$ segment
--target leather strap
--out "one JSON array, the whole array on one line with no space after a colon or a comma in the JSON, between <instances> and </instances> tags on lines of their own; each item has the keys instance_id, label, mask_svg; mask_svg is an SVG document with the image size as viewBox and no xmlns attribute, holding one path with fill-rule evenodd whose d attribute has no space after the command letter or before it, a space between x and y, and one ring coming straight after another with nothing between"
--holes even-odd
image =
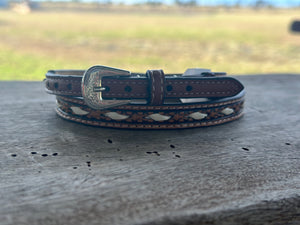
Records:
<instances>
[{"instance_id":1,"label":"leather strap","mask_svg":"<svg viewBox=\"0 0 300 225\"><path fill-rule=\"evenodd\" d=\"M187 77L178 74L174 75L165 75L162 70L148 70L146 75L134 74L128 77L103 77L102 84L106 91L102 93L104 99L135 99L135 103L103 109L92 109L85 103L81 95L81 83L83 70L61 71L49 71L46 75L46 88L47 92L57 95L57 104L56 111L59 116L65 119L83 124L104 127L139 129L175 129L182 128L201 127L221 124L235 120L239 118L243 115L244 96L245 92L242 84L234 78L228 77L211 76L211 72L209 76ZM202 102L196 98L209 98ZM141 103L141 98L148 101ZM185 102L182 99L189 98Z\"/></svg>"},{"instance_id":2,"label":"leather strap","mask_svg":"<svg viewBox=\"0 0 300 225\"><path fill-rule=\"evenodd\" d=\"M187 128L204 127L221 124L236 120L243 115L244 97L244 93L241 94L235 98L231 98L221 101L212 101L204 103L177 105L163 105L159 106L139 105L125 105L103 110L94 110L89 107L80 99L67 97L57 96L57 106L56 111L59 116L67 120L88 125L103 127L118 128L143 129L172 129Z\"/></svg>"},{"instance_id":3,"label":"leather strap","mask_svg":"<svg viewBox=\"0 0 300 225\"><path fill-rule=\"evenodd\" d=\"M152 105L159 105L163 104L165 92L165 79L164 72L161 70L148 70L147 73L147 75L150 79L150 92L151 94L149 104Z\"/></svg>"},{"instance_id":4,"label":"leather strap","mask_svg":"<svg viewBox=\"0 0 300 225\"><path fill-rule=\"evenodd\" d=\"M175 75L165 75L163 88L165 89L163 96L164 100L168 99L191 98L217 98L230 97L235 95L242 91L244 87L239 81L231 77L185 77L177 74ZM151 99L152 93L148 90L153 90L152 87L153 77L156 82L155 84L161 83L158 77L159 72L155 72L156 75L148 77L144 75L133 74L132 76L119 78L117 77L104 77L101 84L108 89L102 93L103 99ZM81 82L84 71L49 71L46 75L46 89L50 94L78 97L82 97L81 88Z\"/></svg>"}]
</instances>

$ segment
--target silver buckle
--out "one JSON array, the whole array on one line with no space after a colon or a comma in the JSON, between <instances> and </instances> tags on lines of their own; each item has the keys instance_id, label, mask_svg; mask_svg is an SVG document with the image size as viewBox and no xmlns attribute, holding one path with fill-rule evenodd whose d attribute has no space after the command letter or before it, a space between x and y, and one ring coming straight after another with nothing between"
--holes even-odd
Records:
<instances>
[{"instance_id":1,"label":"silver buckle","mask_svg":"<svg viewBox=\"0 0 300 225\"><path fill-rule=\"evenodd\" d=\"M131 72L125 70L98 65L92 67L85 71L84 75L82 79L82 92L83 98L86 104L90 107L94 109L104 109L124 105L130 103L130 100L103 100L102 96L102 92L107 90L107 88L102 86L102 78L106 76L130 76Z\"/></svg>"}]
</instances>

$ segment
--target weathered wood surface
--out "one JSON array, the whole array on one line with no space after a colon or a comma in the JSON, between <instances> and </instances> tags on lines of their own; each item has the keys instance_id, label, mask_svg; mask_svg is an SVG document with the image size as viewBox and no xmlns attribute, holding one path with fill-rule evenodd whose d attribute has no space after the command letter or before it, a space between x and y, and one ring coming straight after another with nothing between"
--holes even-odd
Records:
<instances>
[{"instance_id":1,"label":"weathered wood surface","mask_svg":"<svg viewBox=\"0 0 300 225\"><path fill-rule=\"evenodd\" d=\"M0 162L0 224L105 224L109 225L118 224L176 224L300 224L300 75L270 75L268 76L245 76L237 77L246 85L247 93L245 116L238 121L215 127L182 130L152 131L123 130L96 128L65 121L57 117L54 111L55 99L44 92L42 82L0 82L0 125L1 129L0 140L1 157Z\"/></svg>"}]
</instances>

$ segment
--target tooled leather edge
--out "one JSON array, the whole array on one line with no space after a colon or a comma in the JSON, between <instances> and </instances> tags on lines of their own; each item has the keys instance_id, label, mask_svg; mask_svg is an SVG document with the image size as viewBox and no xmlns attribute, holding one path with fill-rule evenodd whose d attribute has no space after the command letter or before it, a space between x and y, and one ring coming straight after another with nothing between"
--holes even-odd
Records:
<instances>
[{"instance_id":1,"label":"tooled leather edge","mask_svg":"<svg viewBox=\"0 0 300 225\"><path fill-rule=\"evenodd\" d=\"M121 124L123 123L96 121L88 120L80 118L73 117L63 112L58 108L56 108L56 112L58 116L69 121L76 122L82 124L107 128L113 128L134 129L178 129L191 128L206 127L210 126L219 125L233 121L234 121L242 117L244 114L242 111L237 114L233 116L219 119L213 121L201 122L186 123L174 124Z\"/></svg>"},{"instance_id":2,"label":"tooled leather edge","mask_svg":"<svg viewBox=\"0 0 300 225\"><path fill-rule=\"evenodd\" d=\"M164 92L163 97L168 98L178 98L209 97L223 97L234 96L243 90L244 86L237 80L231 77L215 77L213 78L198 78L191 79L175 78L167 78L161 82L155 82L158 83L164 83L164 86L158 85L164 89L160 93ZM81 84L82 76L62 75L47 72L45 82L46 86L46 91L51 94L71 96L78 97L82 96L81 89ZM117 82L117 86L124 84L127 86L133 86L131 94L120 88L118 88L116 93L103 93L103 97L106 97L119 99L142 98L148 97L149 93L145 93L144 89L137 85L138 81L143 83L143 87L148 82L146 78L138 79L126 78L128 79L117 80L113 78L104 79L103 83L107 82L113 85ZM155 96L155 101L151 104L159 104L156 102L161 102L162 97L156 97L162 95L160 94ZM169 85L174 86L173 90L169 91L165 91L165 87ZM222 88L222 91L216 89L217 86ZM161 81L161 79L157 79L154 81ZM189 86L192 90L188 90Z\"/></svg>"},{"instance_id":3,"label":"tooled leather edge","mask_svg":"<svg viewBox=\"0 0 300 225\"><path fill-rule=\"evenodd\" d=\"M93 110L81 104L80 100L74 100L75 105L70 105L66 102L58 102L58 106L56 110L59 116L65 119L88 125L104 127L121 128L150 129L167 129L186 128L210 126L221 124L235 120L239 118L243 115L244 100L244 94L238 98L233 99L229 98L228 100L215 103L213 102L208 105L202 103L198 104L191 104L189 108L183 107L179 105L177 109L169 108L161 109L155 106L155 111L148 109L144 112L137 109L133 108L125 109L114 109L102 111ZM150 122L152 118L150 115L154 115L158 116L158 112L162 112L163 121L155 122L155 117L153 122ZM122 116L121 120L114 118L109 118L112 114ZM178 116L184 116L186 113L194 119L185 118L179 119ZM210 118L212 115L212 118L208 120L204 119L205 117ZM141 123L144 119L148 122ZM135 110L138 110L137 114L134 113ZM65 97L57 97L64 99ZM193 112L197 112L195 116ZM94 115L96 119L92 119ZM176 112L179 113L176 117ZM83 113L84 116L79 116ZM146 106L151 108L153 106ZM172 120L178 121L176 123ZM161 110L168 110L166 111L160 111ZM70 100L68 98L64 100ZM186 112L183 115L182 112ZM200 118L196 116L202 116ZM135 123L134 120L138 120Z\"/></svg>"},{"instance_id":4,"label":"tooled leather edge","mask_svg":"<svg viewBox=\"0 0 300 225\"><path fill-rule=\"evenodd\" d=\"M193 109L201 107L201 108L220 107L226 105L235 103L241 101L245 101L245 92L243 89L238 95L231 97L205 102L182 104L167 104L159 105L131 104L113 107L112 106L111 110L136 110L140 111L149 110L174 110L174 111L186 109ZM83 100L84 99L64 96L57 96L57 100L62 101L60 100L67 102L78 105L79 106L83 106L87 107L87 106Z\"/></svg>"}]
</instances>

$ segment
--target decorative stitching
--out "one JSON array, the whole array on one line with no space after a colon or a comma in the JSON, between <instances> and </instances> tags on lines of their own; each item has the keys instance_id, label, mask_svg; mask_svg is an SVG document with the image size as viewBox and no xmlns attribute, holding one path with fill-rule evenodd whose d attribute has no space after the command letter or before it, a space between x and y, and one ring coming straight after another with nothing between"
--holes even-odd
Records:
<instances>
[{"instance_id":1,"label":"decorative stitching","mask_svg":"<svg viewBox=\"0 0 300 225\"><path fill-rule=\"evenodd\" d=\"M129 84L134 84L145 85L148 83L145 81L125 81L127 82L123 81L119 80L121 81L105 81L105 80L102 82L109 84L122 84L120 85Z\"/></svg>"},{"instance_id":2,"label":"decorative stitching","mask_svg":"<svg viewBox=\"0 0 300 225\"><path fill-rule=\"evenodd\" d=\"M169 80L168 79L167 84L173 85L171 84L215 84L215 83L219 84L223 84L230 83L229 81L211 81L213 80L206 81L208 80L202 81L196 81L192 80L182 81L177 81Z\"/></svg>"},{"instance_id":3,"label":"decorative stitching","mask_svg":"<svg viewBox=\"0 0 300 225\"><path fill-rule=\"evenodd\" d=\"M163 103L164 85L164 75L162 70L154 70L149 71L151 82L151 99L150 104L161 104ZM158 85L158 87L155 86Z\"/></svg>"},{"instance_id":4,"label":"decorative stitching","mask_svg":"<svg viewBox=\"0 0 300 225\"><path fill-rule=\"evenodd\" d=\"M63 112L58 108L56 108L56 111L58 115L65 119L89 125L104 127L119 128L124 128L151 129L167 129L182 128L203 127L208 126L217 125L232 121L237 119L243 116L243 113L241 112L234 116L226 118L224 118L212 121L187 123L175 124L163 124L159 125L155 124L151 125L152 124L125 124L113 122L104 122L92 121L84 119L71 117Z\"/></svg>"},{"instance_id":5,"label":"decorative stitching","mask_svg":"<svg viewBox=\"0 0 300 225\"><path fill-rule=\"evenodd\" d=\"M218 92L209 91L205 92L181 92L167 93L168 96L173 95L173 96L182 95L201 95L205 94L208 95L221 94L219 93L224 94L229 94L233 93L232 91L222 92Z\"/></svg>"},{"instance_id":6,"label":"decorative stitching","mask_svg":"<svg viewBox=\"0 0 300 225\"><path fill-rule=\"evenodd\" d=\"M134 110L169 110L188 109L192 109L205 108L222 106L229 105L234 103L241 102L243 101L243 97L240 98L223 102L215 103L199 103L188 105L163 105L157 106L137 105L139 106L131 105L126 105L115 107L111 108L113 109L117 109ZM85 103L80 99L71 98L69 97L59 96L58 99L61 99L65 101L83 105L85 105Z\"/></svg>"},{"instance_id":7,"label":"decorative stitching","mask_svg":"<svg viewBox=\"0 0 300 225\"><path fill-rule=\"evenodd\" d=\"M164 79L163 73L164 72L160 71L160 85L161 83L160 90L161 91L160 98L160 102L163 103L163 99L164 89L164 81L163 77Z\"/></svg>"},{"instance_id":8,"label":"decorative stitching","mask_svg":"<svg viewBox=\"0 0 300 225\"><path fill-rule=\"evenodd\" d=\"M226 80L226 81L190 81L174 81L170 80L166 82L166 83L170 85L177 84L200 84L204 85L209 84L231 84L232 88L228 91L219 92L221 91L197 92L174 92L170 91L165 94L170 97L171 96L176 97L182 95L186 96L199 95L208 95L223 94L221 95L229 94L233 94L234 92L238 87L238 86ZM133 93L129 94L123 93L115 93L117 94L109 93L105 93L106 96L117 96L140 97L147 97L147 93ZM51 91L55 94L71 94L80 95L81 91L60 90L56 90L52 88L47 87L47 89ZM145 81L135 81L131 82L127 81L118 80L116 81L105 81L109 84L113 83L114 84L139 84L144 85L148 83ZM53 82L58 81L71 82L69 83L80 84L82 80L67 79L63 78L59 78L55 77L57 78L47 78L48 80ZM151 78L153 91L152 89L152 102L155 96L155 83L156 81L154 76L152 74ZM159 98L160 96L160 101L163 101L163 79L161 76L160 78L161 85L160 90L161 92ZM151 73L153 74L152 70Z\"/></svg>"},{"instance_id":9,"label":"decorative stitching","mask_svg":"<svg viewBox=\"0 0 300 225\"><path fill-rule=\"evenodd\" d=\"M81 83L81 80L73 80L61 78L47 78L48 81L61 81L65 82L66 80L66 82Z\"/></svg>"},{"instance_id":10,"label":"decorative stitching","mask_svg":"<svg viewBox=\"0 0 300 225\"><path fill-rule=\"evenodd\" d=\"M236 89L238 86L228 81L189 81L175 81L169 80L168 82L167 80L167 85L174 85L179 84L181 85L186 84L184 85L191 84L199 84L204 85L215 84L220 85L220 84L224 85L227 84L231 84L232 88L232 90L220 92L208 91L210 92L176 92L172 93L172 92L173 91L167 92L167 96L176 96L183 95L187 96L196 95L200 95L204 94L208 95L221 94L233 94Z\"/></svg>"},{"instance_id":11,"label":"decorative stitching","mask_svg":"<svg viewBox=\"0 0 300 225\"><path fill-rule=\"evenodd\" d=\"M79 95L82 93L80 92L66 91L58 91L52 90L48 89L55 94L67 94L65 93L70 94Z\"/></svg>"},{"instance_id":12,"label":"decorative stitching","mask_svg":"<svg viewBox=\"0 0 300 225\"><path fill-rule=\"evenodd\" d=\"M107 93L104 95L109 96L125 96L138 97L142 97L140 96L146 97L146 94L144 93Z\"/></svg>"},{"instance_id":13,"label":"decorative stitching","mask_svg":"<svg viewBox=\"0 0 300 225\"><path fill-rule=\"evenodd\" d=\"M49 87L51 86L47 86L47 89L53 93L56 94L68 94L81 95L81 91L62 90L56 90L52 88ZM62 81L66 83L68 82L71 83L76 83L80 84L81 82L81 80L75 80L60 78L47 78L47 81L51 82L50 81L54 83L56 81Z\"/></svg>"},{"instance_id":14,"label":"decorative stitching","mask_svg":"<svg viewBox=\"0 0 300 225\"><path fill-rule=\"evenodd\" d=\"M112 109L106 110L93 110L86 106L74 105L70 105L69 103L62 101L59 99L56 101L58 102L57 106L66 113L70 113L74 116L79 116L71 109L75 107L88 112L91 112L86 115L89 119L95 119L103 121L110 121L112 118L107 117L107 113L114 113L121 114L127 117L126 121L132 123L140 123L144 122L149 123L153 123L155 119L151 118L151 115L160 115L170 117L164 120L162 121L157 121L163 124L165 120L169 124L174 123L174 121L181 122L198 120L194 118L190 118L190 114L197 112L205 113L207 115L206 119L201 122L211 122L209 120L214 120L223 118L227 117L231 117L237 114L241 113L243 106L243 101L234 103L233 104L216 108L199 108L195 110L189 110L183 109L174 111L170 110L164 112L160 111L154 112L156 111L149 110L145 112L141 111L131 111L133 110L125 111L121 111L117 109L116 110ZM235 110L230 114L224 114L223 111L226 108L231 108Z\"/></svg>"},{"instance_id":15,"label":"decorative stitching","mask_svg":"<svg viewBox=\"0 0 300 225\"><path fill-rule=\"evenodd\" d=\"M151 92L152 96L151 103L152 105L154 100L155 94L155 90L156 92L155 85L155 80L154 73L155 72L151 71L151 74L152 88Z\"/></svg>"},{"instance_id":16,"label":"decorative stitching","mask_svg":"<svg viewBox=\"0 0 300 225\"><path fill-rule=\"evenodd\" d=\"M234 93L239 89L239 85L229 80L168 80L164 81L164 73L160 70L152 70L150 74L151 78L149 80L143 79L142 81L130 80L118 80L106 81L105 84L120 85L146 85L152 82L151 87L151 102L155 104L159 102L160 105L126 105L114 107L107 110L95 110L88 107L80 96L81 91L63 90L51 90L48 86L48 90L55 94L74 94L79 96L77 98L70 96L57 96L57 106L56 110L58 115L65 119L89 125L105 127L122 128L145 129L166 129L183 128L208 126L220 124L237 119L243 115L244 95L237 98L220 102L205 103L179 104L161 105L164 98L164 89L165 83L173 85L180 84L173 89L182 89L187 85L191 85L198 84L198 90L203 86L208 85L228 85L224 91L196 91L191 92L185 91L173 93L168 91L166 96L171 96L182 97L179 95L187 96L203 94L213 95L216 94L227 94ZM62 89L66 89L67 84L75 84L77 89L82 79L72 78L68 79L56 77L54 78L47 78L47 82L51 82L52 87L54 82L58 82ZM105 93L106 96L143 97L149 96L149 93L116 93L118 94ZM120 120L117 116L116 121L108 116L104 115L108 113L115 113L119 115L123 115L124 119ZM197 112L207 115L205 118L197 117L193 118L188 115ZM230 113L224 113L225 108L229 108L234 111ZM72 106L79 110L77 113L72 110ZM82 115L80 110L90 113ZM154 119L151 116L157 115Z\"/></svg>"}]
</instances>

